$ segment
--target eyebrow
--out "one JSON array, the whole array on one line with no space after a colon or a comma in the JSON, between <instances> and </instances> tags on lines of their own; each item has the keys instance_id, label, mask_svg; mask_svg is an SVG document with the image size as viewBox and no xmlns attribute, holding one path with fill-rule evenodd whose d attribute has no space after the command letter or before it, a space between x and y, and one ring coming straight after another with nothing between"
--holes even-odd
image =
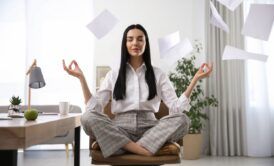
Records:
<instances>
[{"instance_id":1,"label":"eyebrow","mask_svg":"<svg viewBox=\"0 0 274 166\"><path fill-rule=\"evenodd\" d=\"M141 38L146 36L140 35L142 36L137 36L137 38ZM135 38L132 36L127 36L127 38Z\"/></svg>"}]
</instances>

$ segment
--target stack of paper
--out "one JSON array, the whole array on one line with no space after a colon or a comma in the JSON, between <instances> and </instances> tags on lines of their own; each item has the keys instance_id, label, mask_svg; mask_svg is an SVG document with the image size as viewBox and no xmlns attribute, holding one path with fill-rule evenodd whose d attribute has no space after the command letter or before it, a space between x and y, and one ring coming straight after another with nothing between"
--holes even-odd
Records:
<instances>
[{"instance_id":1,"label":"stack of paper","mask_svg":"<svg viewBox=\"0 0 274 166\"><path fill-rule=\"evenodd\" d=\"M5 113L0 113L0 120L12 120L12 118L7 116L7 114Z\"/></svg>"}]
</instances>

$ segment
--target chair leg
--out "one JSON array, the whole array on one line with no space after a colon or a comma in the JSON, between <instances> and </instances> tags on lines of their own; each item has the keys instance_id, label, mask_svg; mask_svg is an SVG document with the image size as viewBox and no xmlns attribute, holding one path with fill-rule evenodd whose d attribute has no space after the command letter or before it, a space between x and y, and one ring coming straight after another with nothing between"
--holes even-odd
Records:
<instances>
[{"instance_id":1,"label":"chair leg","mask_svg":"<svg viewBox=\"0 0 274 166\"><path fill-rule=\"evenodd\" d=\"M68 159L69 155L69 148L67 143L65 144L66 150L66 156Z\"/></svg>"},{"instance_id":2,"label":"chair leg","mask_svg":"<svg viewBox=\"0 0 274 166\"><path fill-rule=\"evenodd\" d=\"M73 157L74 156L74 152L75 148L73 141L71 144L73 153Z\"/></svg>"}]
</instances>

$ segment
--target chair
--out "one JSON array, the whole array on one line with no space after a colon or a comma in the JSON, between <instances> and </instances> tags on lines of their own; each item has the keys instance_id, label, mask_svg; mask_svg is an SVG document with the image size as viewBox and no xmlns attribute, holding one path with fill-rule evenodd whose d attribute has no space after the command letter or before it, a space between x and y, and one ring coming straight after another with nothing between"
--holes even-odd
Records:
<instances>
[{"instance_id":1,"label":"chair","mask_svg":"<svg viewBox=\"0 0 274 166\"><path fill-rule=\"evenodd\" d=\"M116 156L112 156L107 158L104 158L100 150L96 150L91 147L92 144L94 140L90 139L90 147L89 145L91 160L91 164L103 165L153 165L172 164L176 163L180 163L180 151L178 154L174 155L154 156L148 157L135 154L125 154ZM164 103L161 103L160 107L159 112L155 114L156 118L159 119L164 116L169 114L168 113L168 109ZM115 117L114 116L111 112L111 103L108 103L104 110L104 113L108 115L111 119ZM183 138L181 140L177 142L181 147L183 142L182 143Z\"/></svg>"},{"instance_id":2,"label":"chair","mask_svg":"<svg viewBox=\"0 0 274 166\"><path fill-rule=\"evenodd\" d=\"M46 142L40 143L43 144L65 144L66 151L66 155L68 158L69 154L69 149L68 145L71 144L73 149L74 149L74 129L71 130L66 132L51 139ZM40 112L51 113L59 113L59 105L32 105L31 108L35 108L36 109ZM69 113L80 113L82 112L80 107L75 105L71 105L70 108ZM9 112L8 111L8 107L10 106L0 106L0 112L5 113ZM27 110L28 107L26 106L22 106L21 109L23 110ZM40 116L42 116L41 114Z\"/></svg>"}]
</instances>

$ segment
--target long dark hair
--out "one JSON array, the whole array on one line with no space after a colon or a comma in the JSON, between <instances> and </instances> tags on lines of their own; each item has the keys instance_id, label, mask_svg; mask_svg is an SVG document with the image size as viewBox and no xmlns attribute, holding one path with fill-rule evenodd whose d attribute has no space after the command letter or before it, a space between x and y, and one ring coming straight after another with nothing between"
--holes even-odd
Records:
<instances>
[{"instance_id":1,"label":"long dark hair","mask_svg":"<svg viewBox=\"0 0 274 166\"><path fill-rule=\"evenodd\" d=\"M130 54L129 54L126 46L127 38L127 32L133 29L137 29L141 30L144 34L146 43L145 50L142 56L145 64L146 66L145 79L148 86L149 92L148 100L150 100L154 98L157 94L156 87L156 83L154 71L152 66L151 63L150 49L149 40L147 33L143 26L142 26L138 24L134 24L127 27L124 32L123 35L121 49L121 61L120 65L119 74L114 88L113 97L116 100L123 100L126 96L125 97L126 91L126 70L127 62L128 62L130 58Z\"/></svg>"}]
</instances>

